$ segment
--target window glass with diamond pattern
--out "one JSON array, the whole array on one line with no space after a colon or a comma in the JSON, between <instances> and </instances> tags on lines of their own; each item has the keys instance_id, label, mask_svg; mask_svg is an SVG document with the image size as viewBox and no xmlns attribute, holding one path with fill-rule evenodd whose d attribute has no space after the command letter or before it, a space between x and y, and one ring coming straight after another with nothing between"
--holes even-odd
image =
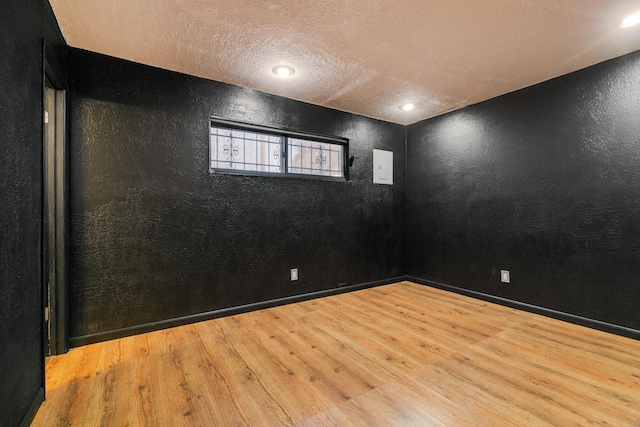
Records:
<instances>
[{"instance_id":1,"label":"window glass with diamond pattern","mask_svg":"<svg viewBox=\"0 0 640 427\"><path fill-rule=\"evenodd\" d=\"M321 140L309 139L291 135L266 132L260 132L254 125L247 129L218 126L212 121L210 128L210 171L231 173L288 175L306 177L321 177L327 179L346 179L345 168L345 159L347 147L347 142L335 143Z\"/></svg>"}]
</instances>

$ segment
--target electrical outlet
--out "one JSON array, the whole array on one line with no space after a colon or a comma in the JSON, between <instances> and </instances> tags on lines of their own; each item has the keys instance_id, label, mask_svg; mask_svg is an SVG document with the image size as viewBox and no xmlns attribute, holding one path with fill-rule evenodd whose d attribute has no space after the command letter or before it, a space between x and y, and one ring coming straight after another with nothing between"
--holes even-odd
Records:
<instances>
[{"instance_id":1,"label":"electrical outlet","mask_svg":"<svg viewBox=\"0 0 640 427\"><path fill-rule=\"evenodd\" d=\"M290 272L291 281L297 281L298 279L298 269L296 268L292 268Z\"/></svg>"},{"instance_id":2,"label":"electrical outlet","mask_svg":"<svg viewBox=\"0 0 640 427\"><path fill-rule=\"evenodd\" d=\"M501 270L501 282L504 283L510 283L510 272L507 270Z\"/></svg>"}]
</instances>

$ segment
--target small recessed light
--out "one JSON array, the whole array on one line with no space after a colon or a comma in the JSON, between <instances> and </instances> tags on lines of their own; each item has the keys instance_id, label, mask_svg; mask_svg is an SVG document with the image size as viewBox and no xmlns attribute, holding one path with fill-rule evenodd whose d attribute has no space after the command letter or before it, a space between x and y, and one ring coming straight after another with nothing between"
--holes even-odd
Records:
<instances>
[{"instance_id":1,"label":"small recessed light","mask_svg":"<svg viewBox=\"0 0 640 427\"><path fill-rule=\"evenodd\" d=\"M413 103L406 103L400 106L400 108L401 110L405 111L409 111L413 109L415 107Z\"/></svg>"},{"instance_id":2,"label":"small recessed light","mask_svg":"<svg viewBox=\"0 0 640 427\"><path fill-rule=\"evenodd\" d=\"M286 78L291 77L294 73L295 75L295 70L291 67L283 65L273 67L272 71L275 75L282 78Z\"/></svg>"},{"instance_id":3,"label":"small recessed light","mask_svg":"<svg viewBox=\"0 0 640 427\"><path fill-rule=\"evenodd\" d=\"M626 28L640 24L640 12L637 12L633 14L626 17L622 22L620 26L622 28Z\"/></svg>"}]
</instances>

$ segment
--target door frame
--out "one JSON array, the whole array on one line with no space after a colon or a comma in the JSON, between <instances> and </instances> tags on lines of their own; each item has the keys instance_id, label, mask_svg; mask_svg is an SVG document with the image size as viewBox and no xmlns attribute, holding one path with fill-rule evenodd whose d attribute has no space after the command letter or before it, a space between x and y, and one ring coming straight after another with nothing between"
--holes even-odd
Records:
<instances>
[{"instance_id":1,"label":"door frame","mask_svg":"<svg viewBox=\"0 0 640 427\"><path fill-rule=\"evenodd\" d=\"M69 350L68 328L68 296L67 263L68 191L67 154L66 92L49 63L45 60L43 99L43 110L54 109L50 114L44 112L43 151L43 208L42 219L43 227L42 240L44 336L43 356L62 354ZM53 99L47 102L47 91L52 94ZM50 125L54 125L54 131L50 132Z\"/></svg>"}]
</instances>

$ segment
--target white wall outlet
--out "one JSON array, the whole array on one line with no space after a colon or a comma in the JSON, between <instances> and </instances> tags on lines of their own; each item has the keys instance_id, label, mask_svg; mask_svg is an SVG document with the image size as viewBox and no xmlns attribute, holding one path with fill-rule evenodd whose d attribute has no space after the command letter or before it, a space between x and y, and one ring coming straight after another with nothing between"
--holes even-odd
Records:
<instances>
[{"instance_id":1,"label":"white wall outlet","mask_svg":"<svg viewBox=\"0 0 640 427\"><path fill-rule=\"evenodd\" d=\"M296 268L292 268L290 272L291 281L297 281L298 279L298 269Z\"/></svg>"},{"instance_id":2,"label":"white wall outlet","mask_svg":"<svg viewBox=\"0 0 640 427\"><path fill-rule=\"evenodd\" d=\"M510 283L510 272L507 270L501 270L501 282L506 283Z\"/></svg>"}]
</instances>

